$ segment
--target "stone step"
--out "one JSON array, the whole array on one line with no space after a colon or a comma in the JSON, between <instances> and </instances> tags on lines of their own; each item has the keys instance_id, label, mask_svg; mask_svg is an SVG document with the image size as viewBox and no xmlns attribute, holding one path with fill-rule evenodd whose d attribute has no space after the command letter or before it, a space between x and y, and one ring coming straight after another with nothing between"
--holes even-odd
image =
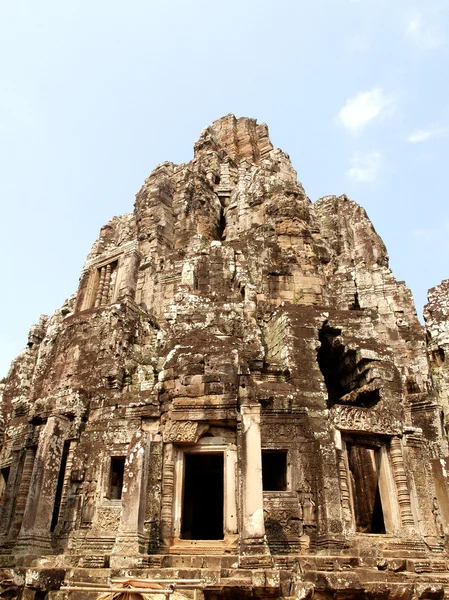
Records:
<instances>
[{"instance_id":1,"label":"stone step","mask_svg":"<svg viewBox=\"0 0 449 600\"><path fill-rule=\"evenodd\" d=\"M234 555L209 555L179 554L179 555L170 554L161 557L161 567L182 568L209 568L216 569L231 568L238 565L238 557Z\"/></svg>"}]
</instances>

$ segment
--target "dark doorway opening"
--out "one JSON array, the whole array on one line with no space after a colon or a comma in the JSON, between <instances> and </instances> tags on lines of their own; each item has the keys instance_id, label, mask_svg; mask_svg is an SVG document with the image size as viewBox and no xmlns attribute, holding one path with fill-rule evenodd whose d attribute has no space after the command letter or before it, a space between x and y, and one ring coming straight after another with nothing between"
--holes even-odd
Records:
<instances>
[{"instance_id":1,"label":"dark doorway opening","mask_svg":"<svg viewBox=\"0 0 449 600\"><path fill-rule=\"evenodd\" d=\"M223 454L185 454L185 470L183 508L182 512L181 539L204 540L216 540L224 538L223 512L224 498L224 465Z\"/></svg>"},{"instance_id":2,"label":"dark doorway opening","mask_svg":"<svg viewBox=\"0 0 449 600\"><path fill-rule=\"evenodd\" d=\"M263 491L285 491L287 488L287 452L284 450L262 450L262 471Z\"/></svg>"},{"instance_id":3,"label":"dark doorway opening","mask_svg":"<svg viewBox=\"0 0 449 600\"><path fill-rule=\"evenodd\" d=\"M63 451L59 473L57 485L54 505L51 524L50 529L52 533L55 529L59 519L59 515L61 504L64 482L65 478L67 461L70 445L70 441L65 441L64 444Z\"/></svg>"},{"instance_id":4,"label":"dark doorway opening","mask_svg":"<svg viewBox=\"0 0 449 600\"><path fill-rule=\"evenodd\" d=\"M110 499L120 500L122 496L123 482L124 477L125 457L111 457L110 484Z\"/></svg>"},{"instance_id":5,"label":"dark doorway opening","mask_svg":"<svg viewBox=\"0 0 449 600\"><path fill-rule=\"evenodd\" d=\"M378 448L355 445L348 443L346 444L347 450L349 473L351 484L356 526L356 531L365 533L386 534L379 484L380 468L380 452Z\"/></svg>"}]
</instances>

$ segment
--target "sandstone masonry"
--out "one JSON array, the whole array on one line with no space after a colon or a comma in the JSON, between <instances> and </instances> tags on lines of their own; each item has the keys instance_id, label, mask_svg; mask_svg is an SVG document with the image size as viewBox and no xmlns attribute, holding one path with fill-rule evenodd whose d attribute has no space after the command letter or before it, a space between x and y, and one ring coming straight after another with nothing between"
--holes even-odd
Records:
<instances>
[{"instance_id":1,"label":"sandstone masonry","mask_svg":"<svg viewBox=\"0 0 449 600\"><path fill-rule=\"evenodd\" d=\"M228 115L202 131L189 164L162 163L152 172L137 195L134 212L113 219L103 227L85 263L78 290L52 317L41 317L1 386L0 421L0 598L96 598L96 593L58 591L62 584L105 584L112 577L203 579L205 600L230 600L242 597L342 599L356 598L439 599L449 592L448 552L449 520L448 472L449 357L449 280L429 291L425 328L420 325L409 289L389 269L386 249L363 209L345 196L329 196L311 204L286 154L272 146L266 125Z\"/></svg>"}]
</instances>

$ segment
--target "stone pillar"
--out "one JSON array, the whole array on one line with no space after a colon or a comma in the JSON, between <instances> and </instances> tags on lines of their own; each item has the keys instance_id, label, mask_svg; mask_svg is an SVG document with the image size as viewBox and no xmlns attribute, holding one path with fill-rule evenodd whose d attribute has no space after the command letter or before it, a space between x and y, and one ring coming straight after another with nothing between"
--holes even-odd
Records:
<instances>
[{"instance_id":1,"label":"stone pillar","mask_svg":"<svg viewBox=\"0 0 449 600\"><path fill-rule=\"evenodd\" d=\"M27 500L36 453L36 447L29 447L25 449L25 454L21 476L20 484L15 499L14 512L9 530L8 539L14 543L20 530Z\"/></svg>"},{"instance_id":2,"label":"stone pillar","mask_svg":"<svg viewBox=\"0 0 449 600\"><path fill-rule=\"evenodd\" d=\"M348 473L347 454L345 444L341 437L341 432L338 430L334 430L334 440L336 452L338 474L340 489L340 501L342 513L342 517L345 529L345 533L353 533L354 531L351 503L350 484L348 477Z\"/></svg>"},{"instance_id":3,"label":"stone pillar","mask_svg":"<svg viewBox=\"0 0 449 600\"><path fill-rule=\"evenodd\" d=\"M396 484L401 522L402 526L406 528L413 528L414 524L413 512L412 511L410 495L408 486L407 475L404 464L401 440L399 437L395 436L391 438L390 453L394 479Z\"/></svg>"},{"instance_id":4,"label":"stone pillar","mask_svg":"<svg viewBox=\"0 0 449 600\"><path fill-rule=\"evenodd\" d=\"M173 531L173 513L174 491L175 450L173 443L165 443L163 453L163 480L161 504L161 535L163 547L167 548L172 545Z\"/></svg>"},{"instance_id":5,"label":"stone pillar","mask_svg":"<svg viewBox=\"0 0 449 600\"><path fill-rule=\"evenodd\" d=\"M117 301L127 297L133 299L134 299L137 285L138 270L140 259L140 255L136 249L132 249L126 253L119 261L116 288L116 293Z\"/></svg>"},{"instance_id":6,"label":"stone pillar","mask_svg":"<svg viewBox=\"0 0 449 600\"><path fill-rule=\"evenodd\" d=\"M341 473L340 469L343 465L339 461L339 450L343 449L340 432L329 428L323 418L318 415L310 418L311 429L315 438L314 442L316 481L316 516L317 534L316 543L318 547L342 549L348 546L343 530L346 517L342 504ZM349 482L346 481L347 492L349 490Z\"/></svg>"},{"instance_id":7,"label":"stone pillar","mask_svg":"<svg viewBox=\"0 0 449 600\"><path fill-rule=\"evenodd\" d=\"M119 528L112 554L110 564L112 568L138 567L139 555L147 553L148 539L144 534L145 505L148 475L148 467L151 439L151 434L143 431L136 431L129 445L125 465L122 495L122 507Z\"/></svg>"},{"instance_id":8,"label":"stone pillar","mask_svg":"<svg viewBox=\"0 0 449 600\"><path fill-rule=\"evenodd\" d=\"M51 551L51 535L50 531L60 467L68 421L65 417L54 416L49 418L41 433L29 487L29 491L15 551L17 555L41 555Z\"/></svg>"},{"instance_id":9,"label":"stone pillar","mask_svg":"<svg viewBox=\"0 0 449 600\"><path fill-rule=\"evenodd\" d=\"M241 503L242 509L241 530L239 544L239 562L241 566L254 566L271 564L271 558L265 534L263 503L262 471L260 416L261 408L259 404L242 404L240 408L241 412L241 453L242 499Z\"/></svg>"},{"instance_id":10,"label":"stone pillar","mask_svg":"<svg viewBox=\"0 0 449 600\"><path fill-rule=\"evenodd\" d=\"M2 546L6 544L6 540L10 537L11 524L16 511L17 499L21 485L23 469L27 450L23 451L14 451L12 455L12 461L10 467L10 472L7 484L4 493L2 505L0 508L0 542Z\"/></svg>"},{"instance_id":11,"label":"stone pillar","mask_svg":"<svg viewBox=\"0 0 449 600\"><path fill-rule=\"evenodd\" d=\"M227 449L224 454L225 464L225 475L224 498L224 511L225 535L234 535L238 534L238 530L236 486L237 458L236 446L232 444Z\"/></svg>"}]
</instances>

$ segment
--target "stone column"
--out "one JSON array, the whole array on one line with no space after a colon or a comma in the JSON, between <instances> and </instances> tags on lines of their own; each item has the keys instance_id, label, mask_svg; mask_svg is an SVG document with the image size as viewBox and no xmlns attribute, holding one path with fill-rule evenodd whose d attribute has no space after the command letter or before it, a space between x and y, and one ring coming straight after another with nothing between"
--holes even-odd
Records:
<instances>
[{"instance_id":1,"label":"stone column","mask_svg":"<svg viewBox=\"0 0 449 600\"><path fill-rule=\"evenodd\" d=\"M242 429L241 446L242 455L241 460L242 492L242 525L239 543L239 562L241 566L254 566L271 564L271 558L265 534L263 503L262 471L260 416L261 408L259 404L242 404L240 408L241 412L241 425Z\"/></svg>"},{"instance_id":2,"label":"stone column","mask_svg":"<svg viewBox=\"0 0 449 600\"><path fill-rule=\"evenodd\" d=\"M173 443L165 443L163 451L163 480L161 504L161 536L163 545L166 549L171 546L173 537L173 513L174 491L175 450Z\"/></svg>"},{"instance_id":3,"label":"stone column","mask_svg":"<svg viewBox=\"0 0 449 600\"><path fill-rule=\"evenodd\" d=\"M236 488L237 456L236 447L233 443L227 449L224 454L225 462L225 475L224 498L224 510L225 516L224 520L225 526L225 535L234 535L238 534L238 529Z\"/></svg>"},{"instance_id":4,"label":"stone column","mask_svg":"<svg viewBox=\"0 0 449 600\"><path fill-rule=\"evenodd\" d=\"M20 530L24 513L29 490L32 472L36 454L36 447L29 447L25 449L25 454L21 476L20 484L18 487L17 494L15 498L14 512L9 530L8 539L14 543Z\"/></svg>"},{"instance_id":5,"label":"stone column","mask_svg":"<svg viewBox=\"0 0 449 600\"><path fill-rule=\"evenodd\" d=\"M342 527L346 517L341 501L342 497L340 474L341 475L339 460L339 450L342 450L342 442L339 431L328 428L326 421L318 413L309 420L314 437L313 448L314 448L316 487L316 517L317 533L316 544L320 547L342 549L348 545ZM349 491L349 481L346 482L347 491Z\"/></svg>"},{"instance_id":6,"label":"stone column","mask_svg":"<svg viewBox=\"0 0 449 600\"><path fill-rule=\"evenodd\" d=\"M137 249L132 249L124 254L119 261L115 295L118 301L124 298L129 298L134 299L137 285L138 274L138 270L140 259L140 255Z\"/></svg>"},{"instance_id":7,"label":"stone column","mask_svg":"<svg viewBox=\"0 0 449 600\"><path fill-rule=\"evenodd\" d=\"M49 418L41 433L31 477L25 509L15 551L19 555L42 555L51 550L51 534L50 530L61 461L68 421L65 417L54 416Z\"/></svg>"},{"instance_id":8,"label":"stone column","mask_svg":"<svg viewBox=\"0 0 449 600\"><path fill-rule=\"evenodd\" d=\"M139 566L139 555L147 553L148 539L144 534L145 505L148 475L148 466L150 450L151 434L143 431L136 431L129 445L125 465L122 495L122 507L119 528L112 554L110 564L112 568L134 567Z\"/></svg>"},{"instance_id":9,"label":"stone column","mask_svg":"<svg viewBox=\"0 0 449 600\"><path fill-rule=\"evenodd\" d=\"M394 480L396 484L401 522L402 526L405 528L413 528L414 524L413 512L412 511L410 495L408 486L407 475L405 468L403 456L401 439L395 435L391 440L390 449L390 453Z\"/></svg>"},{"instance_id":10,"label":"stone column","mask_svg":"<svg viewBox=\"0 0 449 600\"><path fill-rule=\"evenodd\" d=\"M10 472L7 484L4 493L2 505L0 508L0 542L3 546L9 536L11 522L15 513L15 507L17 503L17 498L22 479L23 466L26 459L26 450L24 451L14 451L12 455L12 461L10 467Z\"/></svg>"}]
</instances>

